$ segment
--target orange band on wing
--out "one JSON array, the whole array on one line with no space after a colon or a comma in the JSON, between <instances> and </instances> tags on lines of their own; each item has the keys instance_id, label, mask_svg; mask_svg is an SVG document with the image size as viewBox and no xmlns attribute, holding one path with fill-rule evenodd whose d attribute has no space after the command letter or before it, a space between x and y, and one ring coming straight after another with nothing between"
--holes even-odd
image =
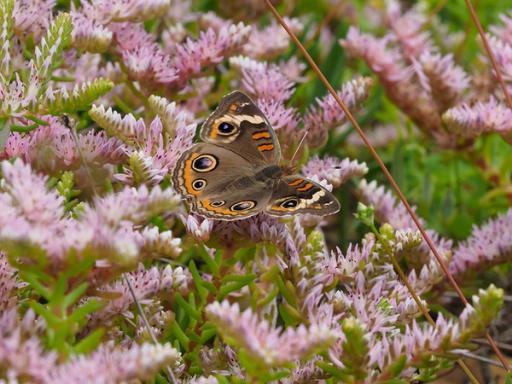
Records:
<instances>
[{"instance_id":1,"label":"orange band on wing","mask_svg":"<svg viewBox=\"0 0 512 384\"><path fill-rule=\"evenodd\" d=\"M297 179L289 183L288 184L288 185L294 187L292 186L297 186L301 184L301 183L305 180L300 178L298 179Z\"/></svg>"},{"instance_id":2,"label":"orange band on wing","mask_svg":"<svg viewBox=\"0 0 512 384\"><path fill-rule=\"evenodd\" d=\"M307 191L313 187L313 184L311 183L306 183L303 187L299 188L296 189L301 192Z\"/></svg>"},{"instance_id":3,"label":"orange band on wing","mask_svg":"<svg viewBox=\"0 0 512 384\"><path fill-rule=\"evenodd\" d=\"M275 205L271 207L271 211L291 212L296 210L293 208L288 208L282 207L278 205Z\"/></svg>"},{"instance_id":4,"label":"orange band on wing","mask_svg":"<svg viewBox=\"0 0 512 384\"><path fill-rule=\"evenodd\" d=\"M260 145L257 147L260 152L269 151L273 150L274 146L273 144L262 144L264 145Z\"/></svg>"},{"instance_id":5,"label":"orange band on wing","mask_svg":"<svg viewBox=\"0 0 512 384\"><path fill-rule=\"evenodd\" d=\"M188 193L194 195L198 195L202 192L196 191L192 186L192 177L191 173L192 167L192 163L199 155L199 153L192 153L188 160L185 161L185 165L183 169L183 174L184 182L187 192Z\"/></svg>"},{"instance_id":6,"label":"orange band on wing","mask_svg":"<svg viewBox=\"0 0 512 384\"><path fill-rule=\"evenodd\" d=\"M262 138L268 139L272 137L268 131L262 131L260 132L256 132L252 134L252 139L255 140L264 139Z\"/></svg>"},{"instance_id":7,"label":"orange band on wing","mask_svg":"<svg viewBox=\"0 0 512 384\"><path fill-rule=\"evenodd\" d=\"M210 133L210 138L215 139L217 137L218 133L218 123L214 123L213 125L212 123L212 129Z\"/></svg>"},{"instance_id":8,"label":"orange band on wing","mask_svg":"<svg viewBox=\"0 0 512 384\"><path fill-rule=\"evenodd\" d=\"M200 201L201 204L204 209L210 212L212 212L223 215L230 216L246 216L239 213L234 211L231 211L229 208L217 207L212 206L210 200L206 199Z\"/></svg>"}]
</instances>

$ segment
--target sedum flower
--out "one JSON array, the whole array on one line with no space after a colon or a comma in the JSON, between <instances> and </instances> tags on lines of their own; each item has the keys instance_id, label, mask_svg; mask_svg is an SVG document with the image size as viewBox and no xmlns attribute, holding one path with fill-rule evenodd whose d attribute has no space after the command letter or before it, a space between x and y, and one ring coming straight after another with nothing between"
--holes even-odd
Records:
<instances>
[{"instance_id":1,"label":"sedum flower","mask_svg":"<svg viewBox=\"0 0 512 384\"><path fill-rule=\"evenodd\" d=\"M173 236L172 232L168 230L166 231L160 232L157 227L147 227L142 231L142 235L144 243L142 250L143 253L149 256L154 256L172 258L177 258L182 251L181 244L182 246L182 240Z\"/></svg>"},{"instance_id":2,"label":"sedum flower","mask_svg":"<svg viewBox=\"0 0 512 384\"><path fill-rule=\"evenodd\" d=\"M285 103L292 95L294 91L294 82L282 72L277 65L255 60L242 56L238 56L230 58L230 65L241 73L241 88L255 98L258 106L269 120L270 123L275 130L283 129L288 133L296 135L295 129L298 123L297 111L293 108L285 106Z\"/></svg>"},{"instance_id":3,"label":"sedum flower","mask_svg":"<svg viewBox=\"0 0 512 384\"><path fill-rule=\"evenodd\" d=\"M155 41L155 37L144 30L142 24L124 23L115 23L110 28L114 34L117 50L122 58L124 63L131 78L148 85L163 85L168 86L178 79L177 69L172 64L171 59Z\"/></svg>"},{"instance_id":4,"label":"sedum flower","mask_svg":"<svg viewBox=\"0 0 512 384\"><path fill-rule=\"evenodd\" d=\"M464 103L448 110L443 116L443 120L449 130L462 137L474 138L488 132L495 132L500 134L508 142L512 143L512 110L502 103L491 97L487 102L478 102L471 106Z\"/></svg>"},{"instance_id":5,"label":"sedum flower","mask_svg":"<svg viewBox=\"0 0 512 384\"><path fill-rule=\"evenodd\" d=\"M56 383L84 382L93 382L112 383L149 380L165 367L176 364L180 358L179 352L168 343L164 344L152 344L146 343L139 345L135 344L128 349L115 348L112 343L106 343L88 355L78 355L71 358L67 363L59 365L56 369L52 370L48 376L47 382Z\"/></svg>"},{"instance_id":6,"label":"sedum flower","mask_svg":"<svg viewBox=\"0 0 512 384\"><path fill-rule=\"evenodd\" d=\"M382 223L389 223L394 229L411 229L416 230L417 228L407 211L401 202L397 200L393 194L382 186L380 186L374 181L368 183L366 179L362 179L356 191L356 193L363 202L374 207L376 221ZM427 230L427 232L441 254L446 254L452 249L452 241L441 237L439 234L432 230ZM433 255L425 242L422 242L421 246L416 249L415 254L417 259L428 263ZM420 217L422 224L424 222Z\"/></svg>"},{"instance_id":7,"label":"sedum flower","mask_svg":"<svg viewBox=\"0 0 512 384\"><path fill-rule=\"evenodd\" d=\"M351 160L348 158L341 160L334 157L328 157L321 159L317 157L314 157L310 160L302 168L302 172L307 178L315 177L321 180L324 179L335 187L338 187L346 182L351 178L364 176L368 171L367 163L359 163L355 160Z\"/></svg>"},{"instance_id":8,"label":"sedum flower","mask_svg":"<svg viewBox=\"0 0 512 384\"><path fill-rule=\"evenodd\" d=\"M118 164L123 162L126 158L123 144L115 138L107 138L105 134L92 131L77 134L78 147L72 132L57 119L50 119L47 126L43 125L28 133L22 133L12 132L5 144L5 156L9 158L19 157L31 165L34 169L51 174L55 174L64 170L77 170L84 166L83 162L91 166L103 167L107 164Z\"/></svg>"},{"instance_id":9,"label":"sedum flower","mask_svg":"<svg viewBox=\"0 0 512 384\"><path fill-rule=\"evenodd\" d=\"M37 42L42 36L49 26L56 2L55 0L16 0L14 3L14 26L16 35L23 37L32 34Z\"/></svg>"},{"instance_id":10,"label":"sedum flower","mask_svg":"<svg viewBox=\"0 0 512 384\"><path fill-rule=\"evenodd\" d=\"M423 73L427 79L427 83L423 85L428 91L437 105L440 114L453 106L460 100L463 93L469 86L469 78L465 71L459 66L454 63L453 55L449 54L444 56L427 51L422 54L419 59Z\"/></svg>"},{"instance_id":11,"label":"sedum flower","mask_svg":"<svg viewBox=\"0 0 512 384\"><path fill-rule=\"evenodd\" d=\"M261 29L252 30L247 42L243 48L243 54L254 59L268 60L278 56L286 52L290 45L290 37L280 24L273 20L272 19L271 24ZM285 17L285 22L295 34L300 34L304 28L303 24L298 19L294 18L292 19Z\"/></svg>"},{"instance_id":12,"label":"sedum flower","mask_svg":"<svg viewBox=\"0 0 512 384\"><path fill-rule=\"evenodd\" d=\"M191 146L195 132L195 125L190 124L190 115L185 112L177 110L175 103L168 103L164 98L152 97L150 101L151 108L159 115L147 126L143 119L136 120L132 114L123 116L110 108L106 111L103 106L94 106L88 113L109 135L117 137L128 145L125 151L129 157L128 163L124 168L124 173L115 175L117 180L129 185L138 185L145 183L152 185L158 184L170 171L181 154Z\"/></svg>"},{"instance_id":13,"label":"sedum flower","mask_svg":"<svg viewBox=\"0 0 512 384\"><path fill-rule=\"evenodd\" d=\"M199 74L206 67L218 64L226 57L232 55L240 50L247 40L251 29L242 23L232 24L217 31L210 29L201 32L197 40L188 39L182 44L176 46L176 51L173 60L174 68L176 68L178 75L177 83L182 86L188 79Z\"/></svg>"},{"instance_id":14,"label":"sedum flower","mask_svg":"<svg viewBox=\"0 0 512 384\"><path fill-rule=\"evenodd\" d=\"M81 11L90 18L102 24L107 24L111 22L141 22L158 16L167 11L170 5L170 0L87 0L81 2L82 7Z\"/></svg>"},{"instance_id":15,"label":"sedum flower","mask_svg":"<svg viewBox=\"0 0 512 384\"><path fill-rule=\"evenodd\" d=\"M432 51L433 49L429 32L425 31L424 26L428 21L426 15L419 10L418 7L412 7L405 12L402 11L399 1L395 0L387 1L385 18L385 22L392 32L390 38L396 40L405 56L410 60L417 59L422 53Z\"/></svg>"},{"instance_id":16,"label":"sedum flower","mask_svg":"<svg viewBox=\"0 0 512 384\"><path fill-rule=\"evenodd\" d=\"M0 312L3 313L15 306L17 304L16 291L18 287L18 283L16 280L16 270L10 266L6 257L4 253L0 251Z\"/></svg>"},{"instance_id":17,"label":"sedum flower","mask_svg":"<svg viewBox=\"0 0 512 384\"><path fill-rule=\"evenodd\" d=\"M83 13L74 12L72 13L73 21L73 45L88 52L98 53L105 52L109 47L112 41L113 33L102 24L92 19L87 18Z\"/></svg>"},{"instance_id":18,"label":"sedum flower","mask_svg":"<svg viewBox=\"0 0 512 384\"><path fill-rule=\"evenodd\" d=\"M215 302L207 306L206 311L209 320L215 324L219 333L227 343L241 350L241 354L253 367L267 368L282 366L294 361L302 359L317 351L327 348L337 337L337 333L325 326L312 325L309 329L302 325L295 329L291 328L282 331L278 328L271 327L267 321L261 321L249 308L242 312L237 304L230 305L226 300L221 303Z\"/></svg>"},{"instance_id":19,"label":"sedum flower","mask_svg":"<svg viewBox=\"0 0 512 384\"><path fill-rule=\"evenodd\" d=\"M181 218L186 228L188 233L192 235L197 241L201 241L203 242L208 241L209 238L214 226L214 222L210 219L198 216L192 214L188 214L187 216L180 215Z\"/></svg>"},{"instance_id":20,"label":"sedum flower","mask_svg":"<svg viewBox=\"0 0 512 384\"><path fill-rule=\"evenodd\" d=\"M450 272L460 274L481 268L483 265L493 265L510 260L512 256L512 235L510 229L512 225L512 208L508 211L490 220L482 226L473 228L471 236L457 246L454 252L450 265Z\"/></svg>"},{"instance_id":21,"label":"sedum flower","mask_svg":"<svg viewBox=\"0 0 512 384\"><path fill-rule=\"evenodd\" d=\"M346 116L332 95L328 94L327 96L316 100L316 106L310 107L304 118L304 125L309 131L307 139L313 146L319 146L323 144L327 137L329 129L343 124L346 120ZM343 85L337 94L351 111L358 108L363 101L367 99L373 81L369 78L361 77L353 80Z\"/></svg>"},{"instance_id":22,"label":"sedum flower","mask_svg":"<svg viewBox=\"0 0 512 384\"><path fill-rule=\"evenodd\" d=\"M126 279L130 281L136 297L139 302L148 304L160 297L167 299L176 292L186 293L191 280L190 274L181 267L173 268L168 265L164 268L152 267L146 270L140 263L136 271L125 274ZM116 297L108 302L104 307L89 317L88 326L92 327L101 323L107 322L118 315L123 315L129 319L133 318L133 314L129 309L134 303L134 299L125 280L121 279L107 285L102 286L98 288L99 292L103 295L108 293L108 297Z\"/></svg>"},{"instance_id":23,"label":"sedum flower","mask_svg":"<svg viewBox=\"0 0 512 384\"><path fill-rule=\"evenodd\" d=\"M47 189L47 177L33 173L30 167L17 159L13 164L7 161L2 162L2 172L3 178L0 189L0 208L4 214L0 219L0 243L10 259L19 262L44 259L52 274L56 273L71 260L90 258L109 261L108 266L117 265L125 267L136 264L145 243L144 239L137 226L145 223L154 215L176 208L181 199L170 189L163 191L157 187L150 191L144 186L137 189L126 188L118 193L95 198L92 205L84 205L83 213L76 219L66 215L64 209L64 198L56 192Z\"/></svg>"},{"instance_id":24,"label":"sedum flower","mask_svg":"<svg viewBox=\"0 0 512 384\"><path fill-rule=\"evenodd\" d=\"M46 352L38 335L40 328L33 311L29 310L24 317L20 319L16 309L12 309L0 312L0 368L2 371L2 378L6 378L8 382L18 382L25 381L37 383L45 382L48 372L54 368L57 362L57 355L53 352Z\"/></svg>"}]
</instances>

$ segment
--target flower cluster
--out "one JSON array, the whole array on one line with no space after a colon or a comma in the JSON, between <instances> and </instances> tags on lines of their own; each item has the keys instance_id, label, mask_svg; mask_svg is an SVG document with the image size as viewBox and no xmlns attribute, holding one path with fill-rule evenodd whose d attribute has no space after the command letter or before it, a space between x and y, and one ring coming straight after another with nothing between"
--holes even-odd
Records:
<instances>
[{"instance_id":1,"label":"flower cluster","mask_svg":"<svg viewBox=\"0 0 512 384\"><path fill-rule=\"evenodd\" d=\"M263 1L209 2L190 0L0 0L0 382L44 383L117 382L200 383L256 382L305 383L316 382L389 383L429 381L444 373L494 321L498 330L505 294L493 277L467 283L475 294L469 306L453 305L444 274L403 205L382 185L375 162L364 153L335 97L321 88L278 21L269 17ZM438 39L431 23L442 23L420 6L407 6L396 0L356 8L347 1L285 3L273 0L291 31L299 36L334 82L337 95L371 133L370 141L383 149L384 160L412 195L430 236L458 281L483 268L498 268L512 258L512 210L501 208L510 199L510 157L488 154L511 138L511 114L484 58L475 54L479 70L464 68L449 39ZM246 127L259 120L247 115L240 117L239 133L246 144L212 136L204 147L227 152L232 165L227 172L219 154L214 175L220 183L238 177L275 190L254 198L261 213L229 222L200 216L180 194L173 171L184 157L222 97L236 88L252 98L279 140L269 145L268 125L247 136ZM265 203L282 202L281 190L319 211L328 190L340 201L341 213L327 216L299 213L285 217L268 215ZM512 80L512 21L508 15L490 29L489 40L508 86ZM465 214L474 219L473 231L447 231L443 224L461 218L448 215L440 225L426 213L465 204L463 191L476 189L481 215L473 205ZM427 173L450 177L429 178L420 186L417 166L438 165L439 157L458 160ZM312 182L289 183L260 176L279 166L283 177L297 175ZM441 208L426 206L425 200L437 198L439 184L451 190ZM364 59L370 71L343 65L347 57ZM193 188L192 199L203 200L212 191ZM183 184L191 183L191 168L184 167ZM368 22L358 26L356 12L363 12ZM281 159L266 156L280 145ZM246 146L255 144L255 156L246 156ZM228 112L234 123L239 116L232 105ZM477 176L465 177L470 166L477 167ZM436 321L423 317L427 306ZM251 160L236 168L237 158ZM435 155L427 146L437 145Z\"/></svg>"}]
</instances>

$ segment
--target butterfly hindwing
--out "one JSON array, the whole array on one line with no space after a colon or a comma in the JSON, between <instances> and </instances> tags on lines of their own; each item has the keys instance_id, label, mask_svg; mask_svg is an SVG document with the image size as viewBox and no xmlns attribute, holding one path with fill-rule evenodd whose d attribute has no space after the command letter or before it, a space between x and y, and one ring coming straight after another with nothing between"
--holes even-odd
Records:
<instances>
[{"instance_id":1,"label":"butterfly hindwing","mask_svg":"<svg viewBox=\"0 0 512 384\"><path fill-rule=\"evenodd\" d=\"M201 139L206 142L218 145L227 148L255 164L277 164L280 159L281 151L277 136L263 113L249 97L240 91L234 91L224 97L217 108L204 123L201 132Z\"/></svg>"},{"instance_id":2,"label":"butterfly hindwing","mask_svg":"<svg viewBox=\"0 0 512 384\"><path fill-rule=\"evenodd\" d=\"M233 220L251 216L263 210L267 204L272 192L271 185L255 179L252 165L243 158L225 148L206 143L200 143L195 145L183 154L178 161L173 173L173 183L175 187L188 201L192 210L206 217L227 220Z\"/></svg>"},{"instance_id":3,"label":"butterfly hindwing","mask_svg":"<svg viewBox=\"0 0 512 384\"><path fill-rule=\"evenodd\" d=\"M319 184L299 175L293 175L284 177L278 181L266 210L267 214L278 216L290 215L300 213L308 213L318 215L327 215L337 213L340 209L340 204L333 194Z\"/></svg>"}]
</instances>

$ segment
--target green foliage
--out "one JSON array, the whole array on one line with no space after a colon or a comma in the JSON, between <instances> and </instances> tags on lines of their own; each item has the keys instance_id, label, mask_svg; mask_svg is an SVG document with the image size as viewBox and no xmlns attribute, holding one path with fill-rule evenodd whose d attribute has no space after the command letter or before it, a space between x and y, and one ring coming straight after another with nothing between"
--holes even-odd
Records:
<instances>
[{"instance_id":1,"label":"green foliage","mask_svg":"<svg viewBox=\"0 0 512 384\"><path fill-rule=\"evenodd\" d=\"M14 0L0 0L0 39L3 43L0 53L0 84L4 84L8 83L11 77L11 69L10 50L12 49L13 25L13 18Z\"/></svg>"},{"instance_id":2,"label":"green foliage","mask_svg":"<svg viewBox=\"0 0 512 384\"><path fill-rule=\"evenodd\" d=\"M74 174L69 171L63 173L60 179L56 185L56 189L59 193L59 194L65 198L65 207L67 211L72 211L80 203L77 198L81 192L79 189L74 189Z\"/></svg>"},{"instance_id":3,"label":"green foliage","mask_svg":"<svg viewBox=\"0 0 512 384\"><path fill-rule=\"evenodd\" d=\"M44 81L48 81L54 69L58 67L60 64L61 57L64 50L71 42L72 24L71 16L66 13L61 13L55 18L47 32L35 50L35 60L34 62L38 77Z\"/></svg>"},{"instance_id":4,"label":"green foliage","mask_svg":"<svg viewBox=\"0 0 512 384\"><path fill-rule=\"evenodd\" d=\"M75 86L75 88L69 93L62 90L55 95L55 99L48 103L48 112L51 114L59 115L63 113L69 113L88 110L93 102L110 91L114 85L112 81L102 78L98 78L90 82Z\"/></svg>"}]
</instances>

